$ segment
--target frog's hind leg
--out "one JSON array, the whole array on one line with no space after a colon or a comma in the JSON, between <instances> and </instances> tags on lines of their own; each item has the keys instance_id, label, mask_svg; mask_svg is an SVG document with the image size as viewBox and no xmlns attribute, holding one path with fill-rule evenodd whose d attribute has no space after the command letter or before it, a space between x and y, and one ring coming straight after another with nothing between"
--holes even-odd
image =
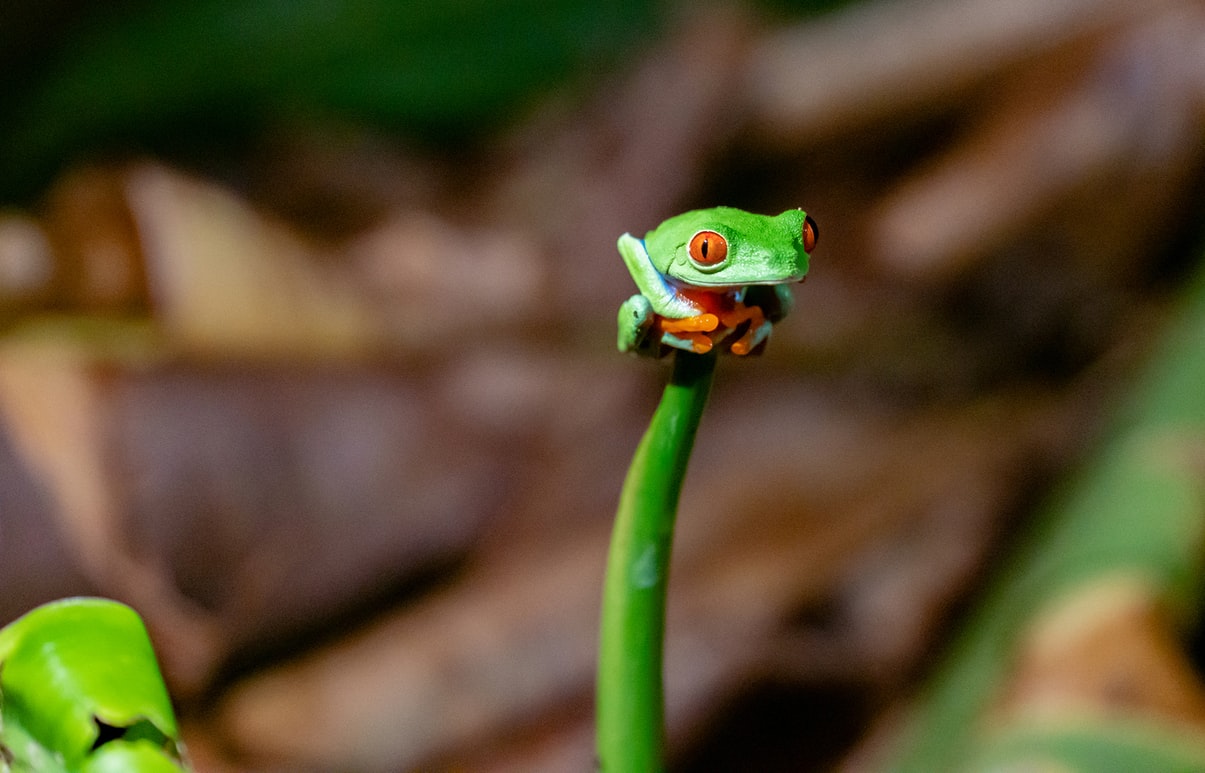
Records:
<instances>
[{"instance_id":1,"label":"frog's hind leg","mask_svg":"<svg viewBox=\"0 0 1205 773\"><path fill-rule=\"evenodd\" d=\"M660 325L662 332L661 340L663 344L676 348L700 354L710 351L714 344L713 339L707 334L717 329L721 318L711 312L684 318L661 318Z\"/></svg>"},{"instance_id":2,"label":"frog's hind leg","mask_svg":"<svg viewBox=\"0 0 1205 773\"><path fill-rule=\"evenodd\" d=\"M722 320L715 314L707 313L684 318L674 318L662 317L660 324L663 331L671 333L677 333L710 332L716 330Z\"/></svg>"},{"instance_id":3,"label":"frog's hind leg","mask_svg":"<svg viewBox=\"0 0 1205 773\"><path fill-rule=\"evenodd\" d=\"M734 329L744 323L748 323L748 327L744 334L729 347L732 353L739 356L747 355L767 339L772 329L772 323L767 319L760 306L749 306L741 304L731 311L724 314L721 320L727 328Z\"/></svg>"},{"instance_id":4,"label":"frog's hind leg","mask_svg":"<svg viewBox=\"0 0 1205 773\"><path fill-rule=\"evenodd\" d=\"M662 343L674 348L699 354L707 353L712 349L714 344L710 336L702 332L686 332L678 333L664 332L661 338Z\"/></svg>"}]
</instances>

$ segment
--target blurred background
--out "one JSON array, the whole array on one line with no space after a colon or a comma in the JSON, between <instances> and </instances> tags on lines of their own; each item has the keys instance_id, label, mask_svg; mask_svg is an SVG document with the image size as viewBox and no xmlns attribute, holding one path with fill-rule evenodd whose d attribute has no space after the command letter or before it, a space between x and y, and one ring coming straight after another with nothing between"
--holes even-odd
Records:
<instances>
[{"instance_id":1,"label":"blurred background","mask_svg":"<svg viewBox=\"0 0 1205 773\"><path fill-rule=\"evenodd\" d=\"M684 209L725 204L770 214L802 206L821 226L810 276L761 359L722 361L682 501L669 613L667 684L674 772L868 769L984 583L1040 505L1092 452L1162 332L1200 255L1205 162L1205 4L1192 0L756 0L682 3L665 0L450 0L437 4L352 0L5 0L0 18L0 620L63 594L103 594L134 605L150 625L198 771L579 771L592 769L592 685L602 564L620 481L669 369L614 352L614 313L634 288L613 245Z\"/></svg>"}]
</instances>

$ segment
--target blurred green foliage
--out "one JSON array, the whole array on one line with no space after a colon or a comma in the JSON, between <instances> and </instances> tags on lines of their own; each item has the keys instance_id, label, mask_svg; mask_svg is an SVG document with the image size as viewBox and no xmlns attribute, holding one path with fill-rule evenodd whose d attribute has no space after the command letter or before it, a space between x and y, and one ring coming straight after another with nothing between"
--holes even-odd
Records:
<instances>
[{"instance_id":1,"label":"blurred green foliage","mask_svg":"<svg viewBox=\"0 0 1205 773\"><path fill-rule=\"evenodd\" d=\"M62 37L9 58L0 81L0 200L21 200L34 194L61 168L86 155L126 149L160 151L241 141L266 127L300 121L331 120L372 125L435 143L461 143L499 125L536 97L572 77L617 65L657 29L660 17L658 0L446 0L440 3L391 2L387 0L163 0L151 3L121 3L107 13L81 12L47 31ZM20 33L9 26L2 38L18 40Z\"/></svg>"},{"instance_id":2,"label":"blurred green foliage","mask_svg":"<svg viewBox=\"0 0 1205 773\"><path fill-rule=\"evenodd\" d=\"M853 4L856 0L760 0L759 5L772 10L794 17L808 18L821 15L847 5Z\"/></svg>"},{"instance_id":3,"label":"blurred green foliage","mask_svg":"<svg viewBox=\"0 0 1205 773\"><path fill-rule=\"evenodd\" d=\"M1036 517L980 600L922 694L914 726L889 769L903 772L966 769L965 760L983 743L981 719L1004 679L1029 625L1069 593L1120 577L1133 578L1148 584L1162 606L1185 628L1197 623L1205 590L1205 492L1200 473L1205 423L1205 274L1201 271L1188 285L1177 315L1126 406L1118 413L1115 429L1088 463ZM1127 725L1125 755L1145 753L1151 758L1192 756L1196 763L1187 767L1110 767L1116 770L1205 770L1205 745L1195 736L1187 737L1183 748L1168 749L1158 737L1137 732L1141 719ZM1080 755L1083 727L1036 738L1032 746ZM1085 732L1115 739L1121 756L1123 735L1099 725Z\"/></svg>"},{"instance_id":4,"label":"blurred green foliage","mask_svg":"<svg viewBox=\"0 0 1205 773\"><path fill-rule=\"evenodd\" d=\"M0 203L24 202L37 194L58 171L81 159L123 152L184 153L194 157L231 148L270 128L318 120L367 125L437 146L452 147L479 137L519 114L543 93L620 66L663 32L667 19L690 11L665 0L446 0L437 4L383 0L122 0L99 6L73 0L14 0L0 9ZM850 0L760 0L761 8L792 16L818 14Z\"/></svg>"}]
</instances>

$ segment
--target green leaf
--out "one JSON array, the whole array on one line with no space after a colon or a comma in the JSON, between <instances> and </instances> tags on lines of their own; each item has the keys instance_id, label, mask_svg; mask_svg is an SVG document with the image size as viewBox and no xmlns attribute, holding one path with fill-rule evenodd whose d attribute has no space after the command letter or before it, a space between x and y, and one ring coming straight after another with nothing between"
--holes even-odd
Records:
<instances>
[{"instance_id":1,"label":"green leaf","mask_svg":"<svg viewBox=\"0 0 1205 773\"><path fill-rule=\"evenodd\" d=\"M1014 728L986 739L965 769L970 773L989 773L993 771L1065 771L1069 773L1091 773L1095 771L1124 771L1128 773L1169 773L1205 770L1205 750L1198 735L1175 727L1137 719L1097 718L1091 720L1081 718L1070 720L1046 720L1033 726Z\"/></svg>"},{"instance_id":2,"label":"green leaf","mask_svg":"<svg viewBox=\"0 0 1205 773\"><path fill-rule=\"evenodd\" d=\"M176 722L146 629L137 614L129 607L104 599L74 598L54 602L35 609L0 631L0 740L13 771L181 771L181 749Z\"/></svg>"},{"instance_id":3,"label":"green leaf","mask_svg":"<svg viewBox=\"0 0 1205 773\"><path fill-rule=\"evenodd\" d=\"M1205 489L1200 472L1201 450L1205 445L1205 268L1188 286L1177 317L1136 388L1130 403L1119 412L1115 428L1098 451L1037 516L983 596L919 698L912 725L902 737L889 769L906 773L966 769L966 761L982 741L983 720L1006 681L1029 625L1068 592L1108 577L1136 577L1154 584L1158 602L1187 626L1205 595ZM1071 754L1073 735L1040 738L1042 743ZM1205 739L1193 738L1193 747L1174 750L1205 761ZM1136 744L1125 753L1145 753L1148 745ZM1169 770L1201 770L1190 766L1161 768ZM1123 764L1110 770L1140 770Z\"/></svg>"}]
</instances>

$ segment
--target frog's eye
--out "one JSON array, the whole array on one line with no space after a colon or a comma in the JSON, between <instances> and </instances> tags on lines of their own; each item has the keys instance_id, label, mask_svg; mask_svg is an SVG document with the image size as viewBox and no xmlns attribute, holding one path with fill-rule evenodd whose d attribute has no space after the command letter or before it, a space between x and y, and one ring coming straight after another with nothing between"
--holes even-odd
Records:
<instances>
[{"instance_id":1,"label":"frog's eye","mask_svg":"<svg viewBox=\"0 0 1205 773\"><path fill-rule=\"evenodd\" d=\"M726 239L721 235L713 231L704 230L694 234L689 243L689 256L694 263L703 266L714 266L723 262L727 256L728 246Z\"/></svg>"},{"instance_id":2,"label":"frog's eye","mask_svg":"<svg viewBox=\"0 0 1205 773\"><path fill-rule=\"evenodd\" d=\"M802 230L802 240L804 251L810 254L813 250L818 239L818 226L811 216L805 215L805 219Z\"/></svg>"}]
</instances>

